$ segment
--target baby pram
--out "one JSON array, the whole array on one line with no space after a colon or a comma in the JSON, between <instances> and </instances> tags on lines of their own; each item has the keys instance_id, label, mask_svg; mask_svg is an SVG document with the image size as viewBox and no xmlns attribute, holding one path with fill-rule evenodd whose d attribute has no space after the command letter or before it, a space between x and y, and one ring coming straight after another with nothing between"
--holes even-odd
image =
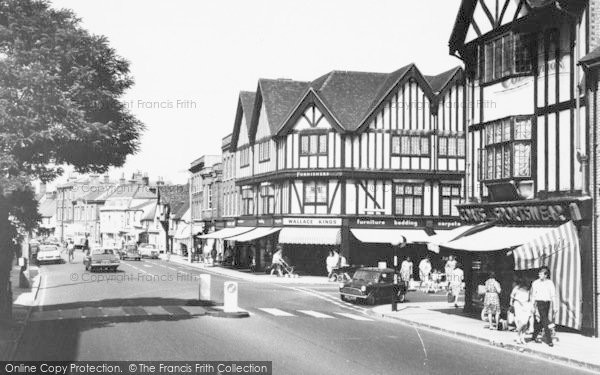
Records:
<instances>
[{"instance_id":1,"label":"baby pram","mask_svg":"<svg viewBox=\"0 0 600 375\"><path fill-rule=\"evenodd\" d=\"M270 273L272 274L276 272L278 273L278 276L287 277L298 277L298 274L294 272L294 266L290 266L285 260L281 259L281 260L277 262L272 264L265 269L265 273Z\"/></svg>"}]
</instances>

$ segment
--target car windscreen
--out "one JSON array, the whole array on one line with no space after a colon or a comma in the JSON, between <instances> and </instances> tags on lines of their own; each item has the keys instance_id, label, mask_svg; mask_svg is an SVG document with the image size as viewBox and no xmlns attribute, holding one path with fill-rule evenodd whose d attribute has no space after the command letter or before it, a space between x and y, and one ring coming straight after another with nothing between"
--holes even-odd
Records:
<instances>
[{"instance_id":1,"label":"car windscreen","mask_svg":"<svg viewBox=\"0 0 600 375\"><path fill-rule=\"evenodd\" d=\"M57 249L57 247L53 246L46 246L42 245L39 250L40 252L49 251L56 251Z\"/></svg>"},{"instance_id":2,"label":"car windscreen","mask_svg":"<svg viewBox=\"0 0 600 375\"><path fill-rule=\"evenodd\" d=\"M368 282L378 282L379 280L380 273L375 271L357 270L353 276L353 280Z\"/></svg>"}]
</instances>

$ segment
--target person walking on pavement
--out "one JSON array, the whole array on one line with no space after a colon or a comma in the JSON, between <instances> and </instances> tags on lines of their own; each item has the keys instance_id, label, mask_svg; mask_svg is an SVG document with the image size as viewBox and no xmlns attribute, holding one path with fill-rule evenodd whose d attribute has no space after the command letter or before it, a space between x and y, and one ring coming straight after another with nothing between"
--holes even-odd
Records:
<instances>
[{"instance_id":1,"label":"person walking on pavement","mask_svg":"<svg viewBox=\"0 0 600 375\"><path fill-rule=\"evenodd\" d=\"M458 263L456 267L452 272L449 287L450 285L450 292L453 297L450 303L453 303L455 308L458 308L458 298L460 293L462 289L462 285L464 277L464 273L459 264Z\"/></svg>"},{"instance_id":2,"label":"person walking on pavement","mask_svg":"<svg viewBox=\"0 0 600 375\"><path fill-rule=\"evenodd\" d=\"M326 259L326 268L328 275L328 280L332 281L333 271L334 269L338 267L340 259L338 255L332 250L330 250L329 253L328 257Z\"/></svg>"},{"instance_id":3,"label":"person walking on pavement","mask_svg":"<svg viewBox=\"0 0 600 375\"><path fill-rule=\"evenodd\" d=\"M279 245L277 245L276 250L272 257L272 265L270 273L272 276L274 272L277 272L279 277L283 277L282 266L283 260L282 247Z\"/></svg>"},{"instance_id":4,"label":"person walking on pavement","mask_svg":"<svg viewBox=\"0 0 600 375\"><path fill-rule=\"evenodd\" d=\"M527 284L523 278L519 278L511 293L510 300L510 305L514 312L516 331L518 335L516 342L519 344L525 344L525 335L528 328L528 324L533 310L530 300L530 291Z\"/></svg>"},{"instance_id":5,"label":"person walking on pavement","mask_svg":"<svg viewBox=\"0 0 600 375\"><path fill-rule=\"evenodd\" d=\"M410 257L406 257L404 261L401 263L400 274L401 279L406 285L408 287L413 275L413 262L412 262Z\"/></svg>"},{"instance_id":6,"label":"person walking on pavement","mask_svg":"<svg viewBox=\"0 0 600 375\"><path fill-rule=\"evenodd\" d=\"M485 318L489 321L489 330L496 329L499 322L500 312L500 303L499 294L501 291L501 287L496 278L495 272L491 272L489 276L484 285L485 289L484 303L484 307L482 311L482 319Z\"/></svg>"},{"instance_id":7,"label":"person walking on pavement","mask_svg":"<svg viewBox=\"0 0 600 375\"><path fill-rule=\"evenodd\" d=\"M553 344L550 326L550 322L549 315L551 310L555 316L558 311L557 295L554 283L550 279L550 270L545 266L540 269L538 275L538 279L532 283L531 292L531 300L533 301L536 314L536 318L534 326L533 338L536 343L542 342L538 337L543 329L545 332L545 336L547 344L552 347Z\"/></svg>"},{"instance_id":8,"label":"person walking on pavement","mask_svg":"<svg viewBox=\"0 0 600 375\"><path fill-rule=\"evenodd\" d=\"M450 255L445 265L445 278L449 291L451 288L451 281L453 277L453 273L457 265L456 258L452 255Z\"/></svg>"},{"instance_id":9,"label":"person walking on pavement","mask_svg":"<svg viewBox=\"0 0 600 375\"><path fill-rule=\"evenodd\" d=\"M421 288L425 287L428 293L430 289L431 291L431 286L430 277L432 269L431 263L429 257L425 257L427 258L422 259L419 264L419 274L421 286Z\"/></svg>"}]
</instances>

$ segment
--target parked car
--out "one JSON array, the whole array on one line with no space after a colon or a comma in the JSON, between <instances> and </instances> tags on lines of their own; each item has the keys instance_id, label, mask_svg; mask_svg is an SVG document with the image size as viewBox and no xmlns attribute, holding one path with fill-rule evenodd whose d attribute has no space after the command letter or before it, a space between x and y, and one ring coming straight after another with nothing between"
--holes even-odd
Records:
<instances>
[{"instance_id":1,"label":"parked car","mask_svg":"<svg viewBox=\"0 0 600 375\"><path fill-rule=\"evenodd\" d=\"M157 250L155 245L151 244L140 244L138 248L138 250L142 258L146 257L147 258L158 259L159 255L159 251Z\"/></svg>"},{"instance_id":2,"label":"parked car","mask_svg":"<svg viewBox=\"0 0 600 375\"><path fill-rule=\"evenodd\" d=\"M62 263L63 261L61 254L60 248L58 246L49 244L40 244L36 256L36 260L38 264L45 263Z\"/></svg>"},{"instance_id":3,"label":"parked car","mask_svg":"<svg viewBox=\"0 0 600 375\"><path fill-rule=\"evenodd\" d=\"M108 248L99 248L91 250L91 253L84 258L84 265L86 271L94 271L99 270L116 271L119 265L120 261L116 249Z\"/></svg>"},{"instance_id":4,"label":"parked car","mask_svg":"<svg viewBox=\"0 0 600 375\"><path fill-rule=\"evenodd\" d=\"M391 302L392 297L395 293L397 302L404 302L407 289L404 283L398 279L398 283L394 286L394 277L395 271L390 268L386 268L382 269L374 267L365 267L357 269L351 280L340 285L340 296L343 301L362 301L370 305L374 305L379 301Z\"/></svg>"},{"instance_id":5,"label":"parked car","mask_svg":"<svg viewBox=\"0 0 600 375\"><path fill-rule=\"evenodd\" d=\"M141 260L141 255L136 244L131 244L129 245L125 245L125 248L121 249L119 253L120 253L120 258L123 260L129 259L133 259L139 261Z\"/></svg>"}]
</instances>

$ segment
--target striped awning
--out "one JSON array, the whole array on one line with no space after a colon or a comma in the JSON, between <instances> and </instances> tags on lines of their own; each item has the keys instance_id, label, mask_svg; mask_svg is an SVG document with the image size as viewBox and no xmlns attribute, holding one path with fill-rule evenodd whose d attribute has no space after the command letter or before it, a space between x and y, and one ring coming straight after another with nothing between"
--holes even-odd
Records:
<instances>
[{"instance_id":1,"label":"striped awning","mask_svg":"<svg viewBox=\"0 0 600 375\"><path fill-rule=\"evenodd\" d=\"M554 323L579 330L581 326L582 285L581 274L580 246L576 226L571 221L558 227L553 228L542 235L524 244L513 251L516 270L536 269L546 265L550 270L550 276L556 287L559 302L558 315Z\"/></svg>"},{"instance_id":2,"label":"striped awning","mask_svg":"<svg viewBox=\"0 0 600 375\"><path fill-rule=\"evenodd\" d=\"M227 238L228 241L247 242L267 236L277 232L281 230L281 228L267 227L258 227L250 231L236 236Z\"/></svg>"},{"instance_id":3,"label":"striped awning","mask_svg":"<svg viewBox=\"0 0 600 375\"><path fill-rule=\"evenodd\" d=\"M282 229L279 235L279 243L286 244L315 245L339 245L341 242L341 232L340 228L323 228L305 227L301 228L297 227L288 227Z\"/></svg>"},{"instance_id":4,"label":"striped awning","mask_svg":"<svg viewBox=\"0 0 600 375\"><path fill-rule=\"evenodd\" d=\"M453 240L439 245L446 248L464 251L479 252L489 252L503 250L509 250L522 245L540 237L553 230L553 227L541 227L537 226L521 227L509 227L493 226L472 234L466 233Z\"/></svg>"},{"instance_id":5,"label":"striped awning","mask_svg":"<svg viewBox=\"0 0 600 375\"><path fill-rule=\"evenodd\" d=\"M429 237L425 231L421 229L349 229L355 237L362 242L367 243L385 243L394 245L403 243L405 238L407 243L425 243Z\"/></svg>"},{"instance_id":6,"label":"striped awning","mask_svg":"<svg viewBox=\"0 0 600 375\"><path fill-rule=\"evenodd\" d=\"M242 234L248 232L255 227L233 227L231 228L226 228L213 232L203 235L197 237L203 239L224 239Z\"/></svg>"}]
</instances>

